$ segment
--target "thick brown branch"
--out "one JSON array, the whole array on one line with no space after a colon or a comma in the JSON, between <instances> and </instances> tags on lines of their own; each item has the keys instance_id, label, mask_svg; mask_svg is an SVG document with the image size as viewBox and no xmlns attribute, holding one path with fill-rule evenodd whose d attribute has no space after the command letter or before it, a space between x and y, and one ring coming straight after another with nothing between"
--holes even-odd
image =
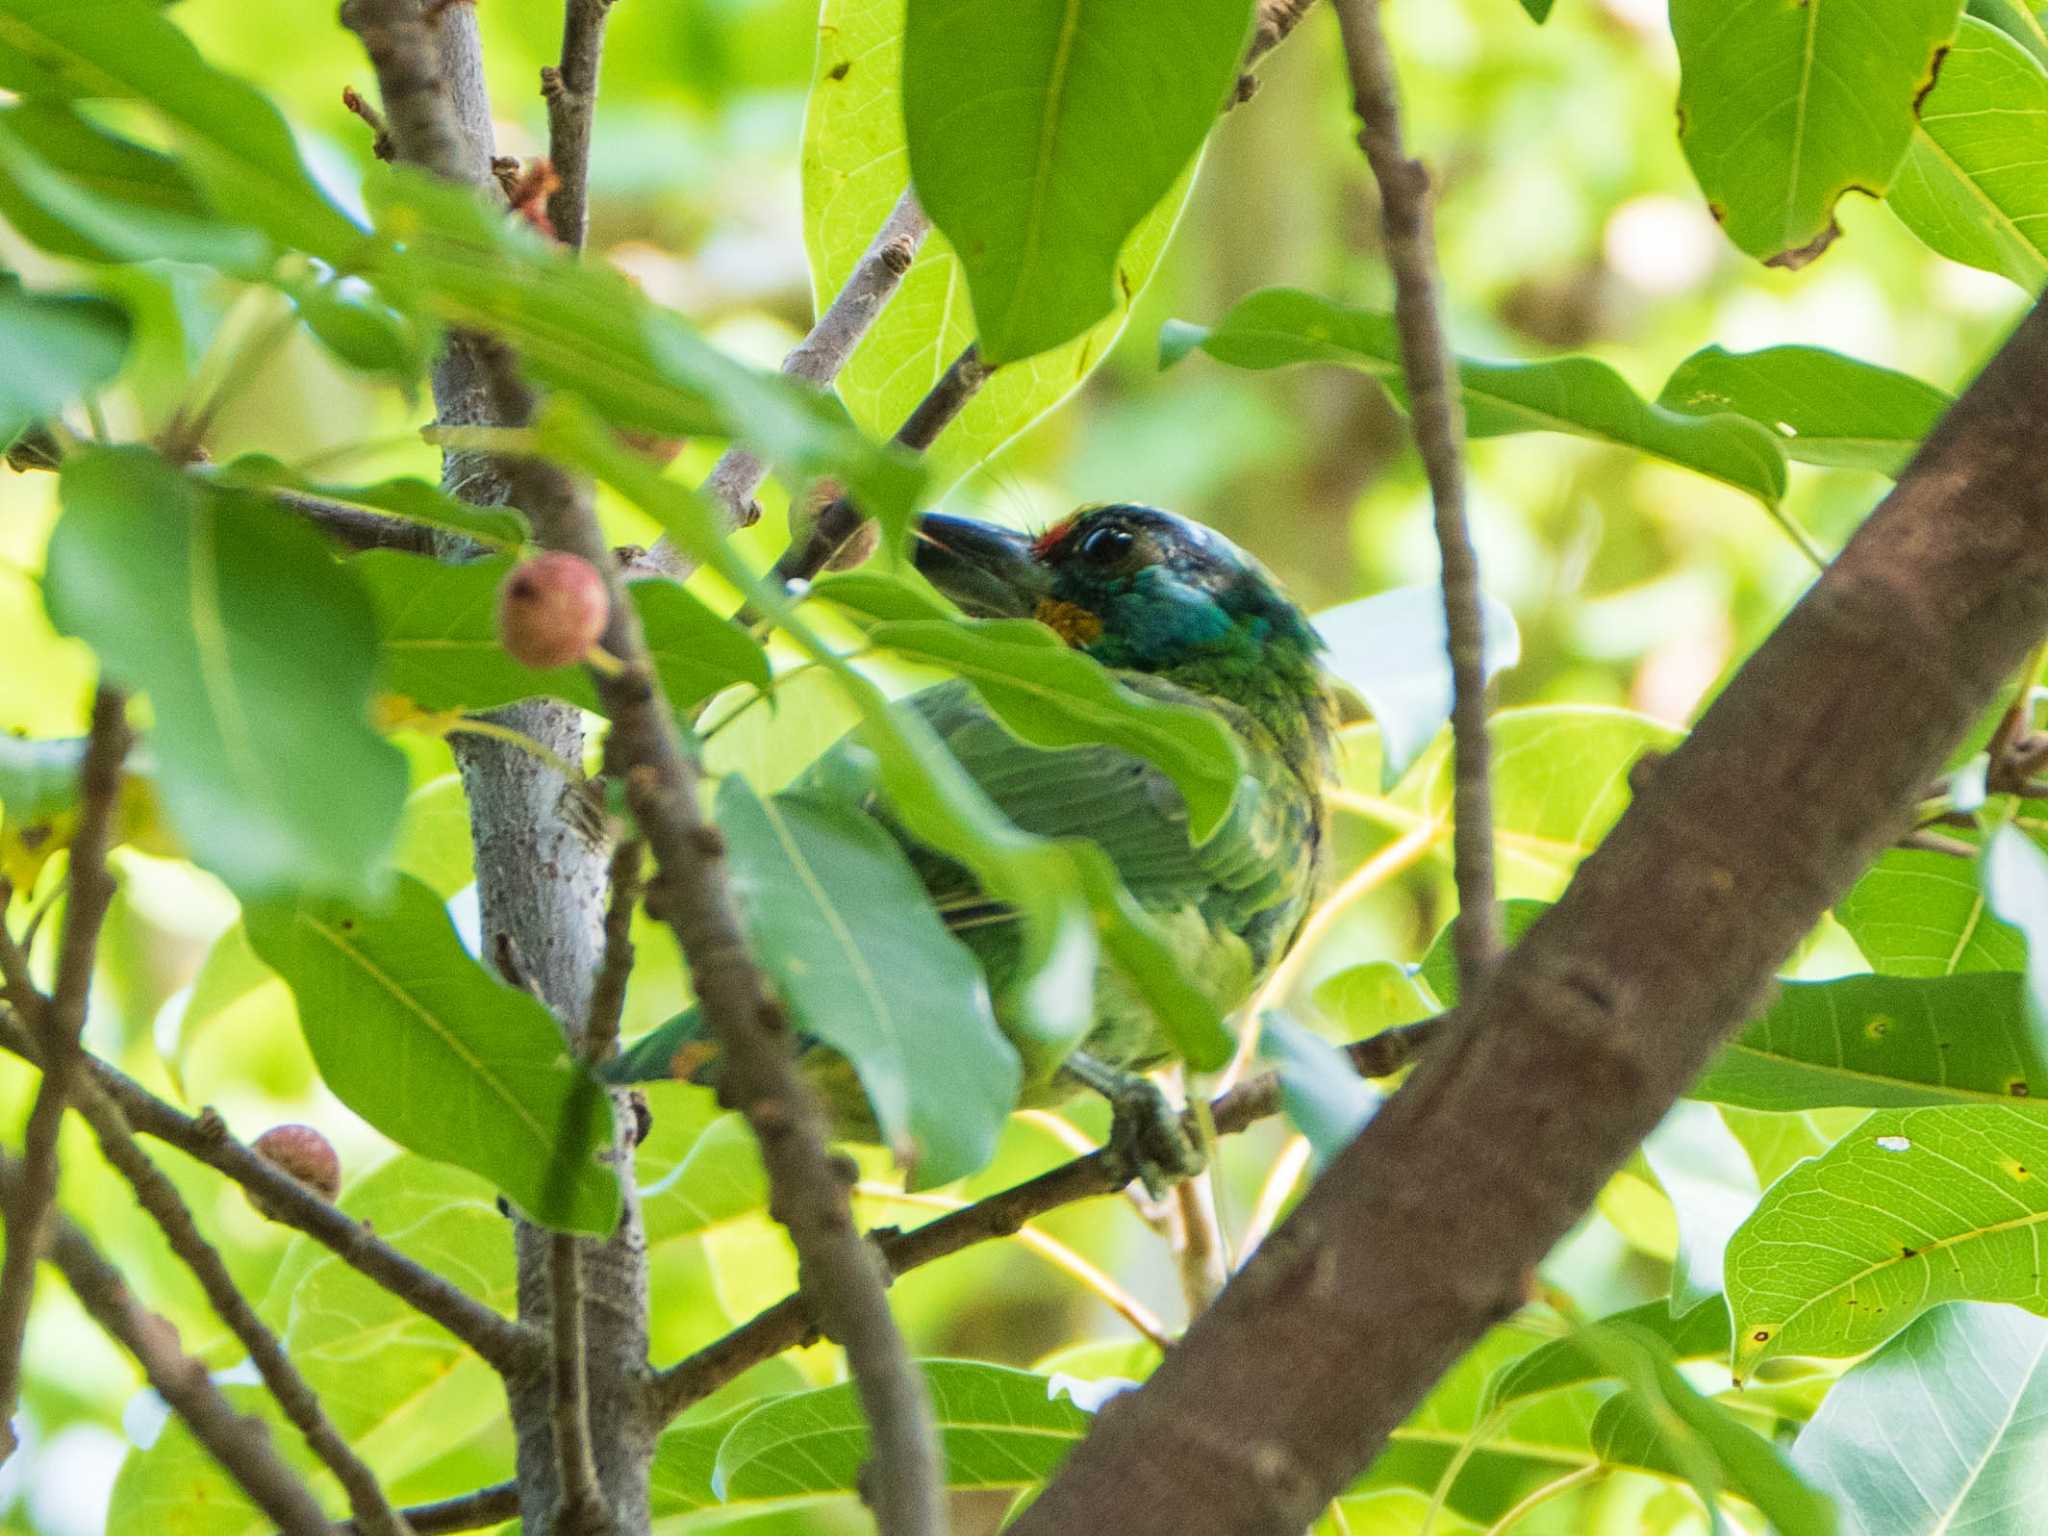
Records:
<instances>
[{"instance_id":1,"label":"thick brown branch","mask_svg":"<svg viewBox=\"0 0 2048 1536\"><path fill-rule=\"evenodd\" d=\"M1395 312L1413 430L1432 493L1453 684L1454 778L1454 870L1459 902L1453 937L1464 995L1473 995L1499 950L1499 921L1494 899L1493 840L1480 575L1466 516L1463 401L1441 315L1428 172L1404 150L1396 76L1380 18L1380 0L1335 0L1361 130L1358 138L1378 184L1388 259L1396 287Z\"/></svg>"},{"instance_id":2,"label":"thick brown branch","mask_svg":"<svg viewBox=\"0 0 2048 1536\"><path fill-rule=\"evenodd\" d=\"M605 27L613 0L565 0L564 31L560 65L542 70L542 89L548 112L551 162L559 182L547 202L548 219L558 240L573 250L583 247L587 223L589 161Z\"/></svg>"},{"instance_id":3,"label":"thick brown branch","mask_svg":"<svg viewBox=\"0 0 2048 1536\"><path fill-rule=\"evenodd\" d=\"M538 1366L541 1357L539 1337L467 1295L441 1276L410 1259L231 1136L218 1118L210 1114L187 1116L112 1067L87 1054L84 1058L86 1083L113 1102L134 1129L181 1150L242 1186L269 1215L319 1241L352 1267L455 1335L502 1373ZM39 1064L42 1058L19 1021L0 1015L0 1047Z\"/></svg>"},{"instance_id":4,"label":"thick brown branch","mask_svg":"<svg viewBox=\"0 0 2048 1536\"><path fill-rule=\"evenodd\" d=\"M2048 307L2037 307L1943 421L1888 497L1667 759L1645 776L1630 810L1467 1007L1469 1022L1382 1108L1139 1391L1119 1399L1012 1530L1210 1533L1298 1532L1381 1448L1447 1367L1524 1294L1532 1271L1753 1006L1790 950L1909 821L1925 786L2048 628L2048 485L2037 466L2048 432Z\"/></svg>"},{"instance_id":5,"label":"thick brown branch","mask_svg":"<svg viewBox=\"0 0 2048 1536\"><path fill-rule=\"evenodd\" d=\"M18 1197L5 1204L7 1241L4 1264L0 1264L0 1461L11 1455L16 1443L11 1421L19 1396L20 1363L39 1256L57 1185L57 1137L80 1070L80 1040L101 927L115 888L105 863L119 798L122 767L130 744L125 695L103 684L96 693L89 741L81 769L81 821L71 849L66 913L54 998L45 1005L29 984L26 957L7 936L0 935L7 953L7 993L18 1008L26 1000L41 1041L45 1070L26 1130ZM0 885L0 921L4 921L7 891Z\"/></svg>"},{"instance_id":6,"label":"thick brown branch","mask_svg":"<svg viewBox=\"0 0 2048 1536\"><path fill-rule=\"evenodd\" d=\"M1118 1193L1119 1181L1103 1151L1073 1159L1034 1178L913 1229L874 1234L891 1275L898 1275L987 1241L1009 1237L1030 1221L1064 1205ZM753 1366L799 1344L817 1332L802 1294L788 1296L701 1350L659 1373L654 1383L658 1410L666 1422ZM1415 1061L1433 1040L1444 1037L1451 1014L1386 1031L1347 1048L1354 1069L1366 1077L1391 1077ZM1280 1097L1277 1079L1270 1073L1251 1078L1211 1102L1211 1117L1218 1136L1235 1134L1279 1111Z\"/></svg>"},{"instance_id":7,"label":"thick brown branch","mask_svg":"<svg viewBox=\"0 0 2048 1536\"><path fill-rule=\"evenodd\" d=\"M93 1320L137 1359L151 1385L180 1416L209 1453L262 1510L290 1536L329 1536L330 1523L309 1491L279 1456L262 1421L239 1414L218 1391L203 1362L182 1352L174 1325L140 1305L120 1276L74 1225L60 1217L51 1224L47 1253ZM0 1200L11 1205L18 1199L23 1172L20 1162L0 1152Z\"/></svg>"},{"instance_id":8,"label":"thick brown branch","mask_svg":"<svg viewBox=\"0 0 2048 1536\"><path fill-rule=\"evenodd\" d=\"M434 25L425 20L418 0L346 0L341 9L341 22L357 35L376 72L390 138L399 159L454 181L475 182L480 173L440 64Z\"/></svg>"}]
</instances>

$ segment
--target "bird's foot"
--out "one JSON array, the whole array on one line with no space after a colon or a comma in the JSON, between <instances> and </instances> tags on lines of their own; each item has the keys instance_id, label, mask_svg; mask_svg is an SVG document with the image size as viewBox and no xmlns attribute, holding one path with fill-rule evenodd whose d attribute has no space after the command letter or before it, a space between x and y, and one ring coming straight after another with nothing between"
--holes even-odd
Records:
<instances>
[{"instance_id":1,"label":"bird's foot","mask_svg":"<svg viewBox=\"0 0 2048 1536\"><path fill-rule=\"evenodd\" d=\"M1206 1153L1190 1133L1182 1111L1175 1108L1157 1084L1142 1075L1120 1070L1077 1050L1066 1062L1066 1071L1110 1101L1113 1115L1111 1133L1103 1154L1119 1187L1138 1179L1155 1201L1161 1198L1169 1188L1200 1173L1206 1164Z\"/></svg>"}]
</instances>

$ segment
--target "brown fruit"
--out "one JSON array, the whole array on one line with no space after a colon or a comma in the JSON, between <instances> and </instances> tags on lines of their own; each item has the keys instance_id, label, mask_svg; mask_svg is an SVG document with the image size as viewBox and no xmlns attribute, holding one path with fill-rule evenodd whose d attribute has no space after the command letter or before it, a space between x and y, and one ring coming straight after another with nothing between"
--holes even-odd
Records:
<instances>
[{"instance_id":1,"label":"brown fruit","mask_svg":"<svg viewBox=\"0 0 2048 1536\"><path fill-rule=\"evenodd\" d=\"M266 1131L253 1142L253 1150L279 1170L288 1174L320 1198L332 1202L340 1192L341 1168L336 1150L322 1133L313 1127L301 1124L284 1124ZM276 1220L276 1213L252 1193L251 1200L264 1215Z\"/></svg>"},{"instance_id":2,"label":"brown fruit","mask_svg":"<svg viewBox=\"0 0 2048 1536\"><path fill-rule=\"evenodd\" d=\"M574 554L551 550L526 561L507 574L499 593L498 632L504 650L525 665L540 671L581 662L601 636L609 619L609 599L602 575L590 564Z\"/></svg>"}]
</instances>

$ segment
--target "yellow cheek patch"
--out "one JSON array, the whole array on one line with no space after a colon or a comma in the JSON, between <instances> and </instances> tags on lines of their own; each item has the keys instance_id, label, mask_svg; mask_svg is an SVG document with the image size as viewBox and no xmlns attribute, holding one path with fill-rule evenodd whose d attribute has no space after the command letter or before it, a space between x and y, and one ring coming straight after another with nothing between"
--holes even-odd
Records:
<instances>
[{"instance_id":1,"label":"yellow cheek patch","mask_svg":"<svg viewBox=\"0 0 2048 1536\"><path fill-rule=\"evenodd\" d=\"M1102 620L1093 612L1077 604L1053 598L1043 598L1037 605L1034 617L1058 634L1070 647L1083 648L1101 635L1103 627Z\"/></svg>"}]
</instances>

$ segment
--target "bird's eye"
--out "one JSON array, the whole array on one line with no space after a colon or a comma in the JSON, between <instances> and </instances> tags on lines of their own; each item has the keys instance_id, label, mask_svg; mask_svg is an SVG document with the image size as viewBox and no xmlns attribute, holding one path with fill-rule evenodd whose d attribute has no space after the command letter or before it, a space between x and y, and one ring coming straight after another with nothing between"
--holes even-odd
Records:
<instances>
[{"instance_id":1,"label":"bird's eye","mask_svg":"<svg viewBox=\"0 0 2048 1536\"><path fill-rule=\"evenodd\" d=\"M1080 557L1091 564L1104 567L1114 565L1128 554L1135 542L1134 536L1128 529L1113 525L1106 525L1093 530L1084 537L1077 550Z\"/></svg>"}]
</instances>

